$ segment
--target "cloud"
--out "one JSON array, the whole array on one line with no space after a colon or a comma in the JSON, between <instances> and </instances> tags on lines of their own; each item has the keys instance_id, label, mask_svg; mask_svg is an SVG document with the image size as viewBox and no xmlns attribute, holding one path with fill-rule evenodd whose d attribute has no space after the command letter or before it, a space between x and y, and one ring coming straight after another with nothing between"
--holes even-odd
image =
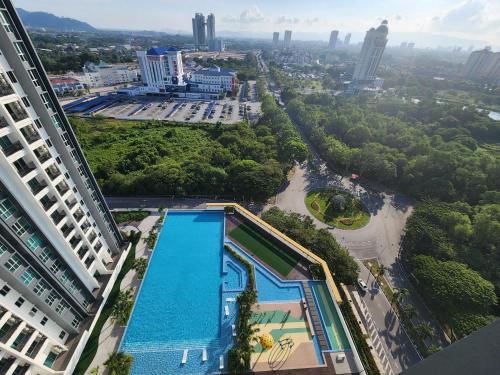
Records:
<instances>
[{"instance_id":1,"label":"cloud","mask_svg":"<svg viewBox=\"0 0 500 375\"><path fill-rule=\"evenodd\" d=\"M499 13L491 9L491 3L486 3L480 0L466 0L457 6L438 16L433 17L431 21L431 29L438 31L468 33L493 32L500 33L500 17Z\"/></svg>"},{"instance_id":2,"label":"cloud","mask_svg":"<svg viewBox=\"0 0 500 375\"><path fill-rule=\"evenodd\" d=\"M265 18L263 14L259 8L255 5L252 6L245 10L240 14L239 21L243 23L257 23L265 21Z\"/></svg>"},{"instance_id":3,"label":"cloud","mask_svg":"<svg viewBox=\"0 0 500 375\"><path fill-rule=\"evenodd\" d=\"M316 18L307 19L304 21L308 26L312 26L314 24L318 23L320 21L318 17L314 17Z\"/></svg>"},{"instance_id":4,"label":"cloud","mask_svg":"<svg viewBox=\"0 0 500 375\"><path fill-rule=\"evenodd\" d=\"M402 16L401 15L397 15L396 14L395 19L398 21L402 20Z\"/></svg>"}]
</instances>

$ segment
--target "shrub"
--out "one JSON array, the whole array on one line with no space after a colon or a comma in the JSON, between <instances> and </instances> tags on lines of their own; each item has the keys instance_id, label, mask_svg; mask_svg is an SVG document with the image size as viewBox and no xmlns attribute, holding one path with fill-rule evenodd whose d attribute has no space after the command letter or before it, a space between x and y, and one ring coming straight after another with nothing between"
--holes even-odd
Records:
<instances>
[{"instance_id":1,"label":"shrub","mask_svg":"<svg viewBox=\"0 0 500 375\"><path fill-rule=\"evenodd\" d=\"M141 221L150 215L150 212L141 210L142 211L130 211L124 212L116 211L112 213L115 220L117 224L119 224L131 221Z\"/></svg>"}]
</instances>

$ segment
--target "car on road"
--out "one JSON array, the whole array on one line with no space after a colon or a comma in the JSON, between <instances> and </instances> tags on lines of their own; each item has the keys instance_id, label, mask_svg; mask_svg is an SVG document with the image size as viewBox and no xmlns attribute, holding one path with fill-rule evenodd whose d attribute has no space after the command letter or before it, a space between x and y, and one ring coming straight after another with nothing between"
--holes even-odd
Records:
<instances>
[{"instance_id":1,"label":"car on road","mask_svg":"<svg viewBox=\"0 0 500 375\"><path fill-rule=\"evenodd\" d=\"M359 278L357 281L357 283L362 292L366 292L368 289L367 285L365 281L363 279Z\"/></svg>"}]
</instances>

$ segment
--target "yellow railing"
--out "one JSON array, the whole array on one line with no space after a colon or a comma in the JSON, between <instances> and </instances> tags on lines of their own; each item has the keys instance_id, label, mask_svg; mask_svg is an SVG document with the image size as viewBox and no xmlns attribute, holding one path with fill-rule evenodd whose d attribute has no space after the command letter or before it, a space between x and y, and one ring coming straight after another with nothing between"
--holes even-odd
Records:
<instances>
[{"instance_id":1,"label":"yellow railing","mask_svg":"<svg viewBox=\"0 0 500 375\"><path fill-rule=\"evenodd\" d=\"M325 274L327 286L335 299L337 303L341 303L342 299L327 264L324 260L313 253L272 226L267 223L259 217L255 215L243 207L236 203L207 203L207 207L232 207L244 216L259 224L272 233L293 247L295 251L308 259L313 261L321 265Z\"/></svg>"}]
</instances>

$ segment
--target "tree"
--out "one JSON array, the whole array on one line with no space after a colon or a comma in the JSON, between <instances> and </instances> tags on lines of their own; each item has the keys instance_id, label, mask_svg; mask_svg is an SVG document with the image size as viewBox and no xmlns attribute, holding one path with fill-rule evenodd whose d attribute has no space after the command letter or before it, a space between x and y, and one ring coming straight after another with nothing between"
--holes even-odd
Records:
<instances>
[{"instance_id":1,"label":"tree","mask_svg":"<svg viewBox=\"0 0 500 375\"><path fill-rule=\"evenodd\" d=\"M90 375L99 375L99 370L100 370L99 366L95 367L90 370Z\"/></svg>"},{"instance_id":2,"label":"tree","mask_svg":"<svg viewBox=\"0 0 500 375\"><path fill-rule=\"evenodd\" d=\"M138 258L134 260L133 266L132 268L136 270L138 279L143 279L145 273L147 269L148 263L147 259L145 258Z\"/></svg>"},{"instance_id":3,"label":"tree","mask_svg":"<svg viewBox=\"0 0 500 375\"><path fill-rule=\"evenodd\" d=\"M330 200L331 205L332 204L335 209L340 210L344 210L346 206L346 200L345 196L340 194L335 194L337 195L332 196Z\"/></svg>"},{"instance_id":4,"label":"tree","mask_svg":"<svg viewBox=\"0 0 500 375\"><path fill-rule=\"evenodd\" d=\"M405 288L400 288L402 289L395 289L394 292L391 297L391 301L390 301L392 305L396 304L400 304L405 299L409 296L409 290Z\"/></svg>"},{"instance_id":5,"label":"tree","mask_svg":"<svg viewBox=\"0 0 500 375\"><path fill-rule=\"evenodd\" d=\"M422 323L418 324L416 328L420 337L424 340L428 338L431 338L434 334L434 330L430 323L426 322L420 322Z\"/></svg>"},{"instance_id":6,"label":"tree","mask_svg":"<svg viewBox=\"0 0 500 375\"><path fill-rule=\"evenodd\" d=\"M112 307L111 316L112 321L117 323L122 326L126 325L130 316L131 311L133 306L132 293L133 291L131 287L125 291L120 291L114 304Z\"/></svg>"},{"instance_id":7,"label":"tree","mask_svg":"<svg viewBox=\"0 0 500 375\"><path fill-rule=\"evenodd\" d=\"M104 363L110 375L129 375L133 362L133 357L127 353L121 352L112 352Z\"/></svg>"},{"instance_id":8,"label":"tree","mask_svg":"<svg viewBox=\"0 0 500 375\"><path fill-rule=\"evenodd\" d=\"M378 280L382 278L385 274L387 269L383 264L380 264L377 274L377 278Z\"/></svg>"},{"instance_id":9,"label":"tree","mask_svg":"<svg viewBox=\"0 0 500 375\"><path fill-rule=\"evenodd\" d=\"M409 320L413 319L416 315L416 311L415 307L411 304L405 304L401 309L402 314L404 318Z\"/></svg>"}]
</instances>

